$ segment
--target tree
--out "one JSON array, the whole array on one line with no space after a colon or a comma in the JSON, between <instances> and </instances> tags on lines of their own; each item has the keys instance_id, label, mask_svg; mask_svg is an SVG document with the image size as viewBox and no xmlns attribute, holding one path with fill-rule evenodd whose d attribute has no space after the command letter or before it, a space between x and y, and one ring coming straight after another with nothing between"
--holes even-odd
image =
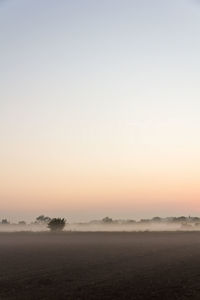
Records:
<instances>
[{"instance_id":1,"label":"tree","mask_svg":"<svg viewBox=\"0 0 200 300\"><path fill-rule=\"evenodd\" d=\"M36 223L42 224L46 224L50 222L51 220L51 218L47 216L41 215L36 218Z\"/></svg>"},{"instance_id":2,"label":"tree","mask_svg":"<svg viewBox=\"0 0 200 300\"><path fill-rule=\"evenodd\" d=\"M5 224L10 224L7 219L2 219L2 224L7 225Z\"/></svg>"},{"instance_id":3,"label":"tree","mask_svg":"<svg viewBox=\"0 0 200 300\"><path fill-rule=\"evenodd\" d=\"M112 218L106 217L102 219L102 222L108 224L108 223L112 223L113 222Z\"/></svg>"},{"instance_id":4,"label":"tree","mask_svg":"<svg viewBox=\"0 0 200 300\"><path fill-rule=\"evenodd\" d=\"M54 218L50 220L47 227L52 231L62 231L64 228L66 224L66 220L63 218Z\"/></svg>"},{"instance_id":5,"label":"tree","mask_svg":"<svg viewBox=\"0 0 200 300\"><path fill-rule=\"evenodd\" d=\"M159 217L155 217L151 219L153 220L151 221L156 222L161 222L162 219Z\"/></svg>"},{"instance_id":6,"label":"tree","mask_svg":"<svg viewBox=\"0 0 200 300\"><path fill-rule=\"evenodd\" d=\"M26 222L24 221L20 221L19 220L18 225L26 225Z\"/></svg>"}]
</instances>

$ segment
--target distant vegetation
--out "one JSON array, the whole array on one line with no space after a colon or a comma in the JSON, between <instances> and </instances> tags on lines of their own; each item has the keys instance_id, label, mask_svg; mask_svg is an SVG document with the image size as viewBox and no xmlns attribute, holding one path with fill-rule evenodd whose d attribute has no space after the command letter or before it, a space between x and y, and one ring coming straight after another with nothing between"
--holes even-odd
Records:
<instances>
[{"instance_id":1,"label":"distant vegetation","mask_svg":"<svg viewBox=\"0 0 200 300\"><path fill-rule=\"evenodd\" d=\"M2 219L2 222L1 223L5 225L10 224L7 219Z\"/></svg>"},{"instance_id":2,"label":"distant vegetation","mask_svg":"<svg viewBox=\"0 0 200 300\"><path fill-rule=\"evenodd\" d=\"M47 216L41 215L37 217L35 223L40 224L48 224L51 220L51 218Z\"/></svg>"},{"instance_id":3,"label":"distant vegetation","mask_svg":"<svg viewBox=\"0 0 200 300\"><path fill-rule=\"evenodd\" d=\"M192 216L187 217L183 216L177 217L170 217L162 218L157 216L150 219L141 219L138 221L131 219L126 219L118 220L120 219L114 220L110 217L106 217L101 220L94 220L89 222L89 224L96 224L118 225L133 224L137 225L158 224L180 224L186 228L187 227L192 227L189 225L199 226L200 228L200 217L190 217Z\"/></svg>"},{"instance_id":4,"label":"distant vegetation","mask_svg":"<svg viewBox=\"0 0 200 300\"><path fill-rule=\"evenodd\" d=\"M21 225L26 225L26 222L24 221L19 221L18 224Z\"/></svg>"},{"instance_id":5,"label":"distant vegetation","mask_svg":"<svg viewBox=\"0 0 200 300\"><path fill-rule=\"evenodd\" d=\"M66 224L66 220L63 218L54 218L50 220L48 224L48 228L52 231L62 231L64 228Z\"/></svg>"},{"instance_id":6,"label":"distant vegetation","mask_svg":"<svg viewBox=\"0 0 200 300\"><path fill-rule=\"evenodd\" d=\"M191 229L193 228L200 229L200 217L183 216L177 217L170 217L162 218L158 216L154 217L151 219L141 219L137 221L133 219L113 219L107 216L99 220L93 220L88 222L80 223L74 223L70 225L76 225L80 226L89 225L95 226L101 225L106 227L107 226L132 225L136 226L143 225L141 226L159 225L178 225L182 229ZM67 221L63 218L58 217L56 218L50 218L49 216L41 215L36 217L35 221L29 224L22 220L17 223L11 223L8 219L4 218L0 221L0 225L4 226L3 228L8 228L5 226L10 226L13 225L22 227L28 226L25 228L33 228L30 226L38 226L34 228L45 230L46 227L52 231L62 231L65 227Z\"/></svg>"},{"instance_id":7,"label":"distant vegetation","mask_svg":"<svg viewBox=\"0 0 200 300\"><path fill-rule=\"evenodd\" d=\"M113 222L112 218L106 217L102 219L102 222L108 224Z\"/></svg>"}]
</instances>

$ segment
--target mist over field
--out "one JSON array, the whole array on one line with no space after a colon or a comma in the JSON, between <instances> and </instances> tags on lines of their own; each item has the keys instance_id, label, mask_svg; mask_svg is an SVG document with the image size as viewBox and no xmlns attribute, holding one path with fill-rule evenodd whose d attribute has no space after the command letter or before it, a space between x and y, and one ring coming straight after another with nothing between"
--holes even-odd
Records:
<instances>
[{"instance_id":1,"label":"mist over field","mask_svg":"<svg viewBox=\"0 0 200 300\"><path fill-rule=\"evenodd\" d=\"M117 231L121 232L125 231L129 232L134 231L147 231L145 230L154 231L167 231L188 230L200 230L200 228L197 228L193 227L189 229L183 229L181 225L180 224L174 225L176 224L159 224L153 223L150 225L115 225L105 225L83 224L74 224L66 225L64 231L72 231L89 232L89 231L93 232L97 231L108 232ZM47 226L43 225L37 225L32 224L28 225L6 225L0 226L0 232L11 232L30 231L37 232L44 231L48 231Z\"/></svg>"},{"instance_id":2,"label":"mist over field","mask_svg":"<svg viewBox=\"0 0 200 300\"><path fill-rule=\"evenodd\" d=\"M200 231L200 218L196 217L186 217L182 216L182 217L171 218L167 218L163 219L158 217L151 219L147 219L138 221L132 220L114 220L108 217L106 217L101 220L97 220L88 222L70 223L66 222L64 227L62 230L66 232L125 232L160 231ZM23 231L42 232L49 231L48 224L51 218L41 215L33 222L29 224L24 222L19 222L19 224L13 224L8 222L7 219L3 219L0 223L0 232L18 232ZM47 217L48 222L43 221ZM40 222L37 220L41 218Z\"/></svg>"}]
</instances>

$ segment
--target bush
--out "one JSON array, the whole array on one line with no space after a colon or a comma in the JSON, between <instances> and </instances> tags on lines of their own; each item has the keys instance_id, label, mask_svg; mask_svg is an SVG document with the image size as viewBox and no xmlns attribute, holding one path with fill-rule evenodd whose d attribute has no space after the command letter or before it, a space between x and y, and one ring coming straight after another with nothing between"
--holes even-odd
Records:
<instances>
[{"instance_id":1,"label":"bush","mask_svg":"<svg viewBox=\"0 0 200 300\"><path fill-rule=\"evenodd\" d=\"M24 221L20 221L19 220L18 225L26 225L26 222Z\"/></svg>"},{"instance_id":2,"label":"bush","mask_svg":"<svg viewBox=\"0 0 200 300\"><path fill-rule=\"evenodd\" d=\"M112 223L113 222L112 218L106 217L102 219L102 222L108 224Z\"/></svg>"},{"instance_id":3,"label":"bush","mask_svg":"<svg viewBox=\"0 0 200 300\"><path fill-rule=\"evenodd\" d=\"M37 217L35 223L40 224L48 224L51 220L51 218L47 216L41 215Z\"/></svg>"},{"instance_id":4,"label":"bush","mask_svg":"<svg viewBox=\"0 0 200 300\"><path fill-rule=\"evenodd\" d=\"M8 219L2 219L2 222L1 223L5 225L11 224L6 220Z\"/></svg>"},{"instance_id":5,"label":"bush","mask_svg":"<svg viewBox=\"0 0 200 300\"><path fill-rule=\"evenodd\" d=\"M52 231L62 231L64 228L66 224L66 220L63 218L53 218L53 220L52 218L48 224L48 228Z\"/></svg>"}]
</instances>

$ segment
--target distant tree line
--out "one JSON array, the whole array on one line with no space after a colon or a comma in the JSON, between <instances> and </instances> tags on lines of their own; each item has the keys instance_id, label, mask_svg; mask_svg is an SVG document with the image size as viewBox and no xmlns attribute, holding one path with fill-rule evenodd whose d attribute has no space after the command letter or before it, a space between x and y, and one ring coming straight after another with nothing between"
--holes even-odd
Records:
<instances>
[{"instance_id":1,"label":"distant tree line","mask_svg":"<svg viewBox=\"0 0 200 300\"><path fill-rule=\"evenodd\" d=\"M107 216L100 220L94 220L87 223L77 223L80 225L95 224L110 225L137 224L153 224L155 223L159 224L163 223L164 224L184 224L182 225L192 224L200 226L200 217L183 216L177 217L170 217L162 218L158 216L154 217L150 219L141 219L138 221L131 219L113 219ZM66 220L63 218L51 218L47 216L43 215L39 215L41 216L36 217L35 221L32 224L38 225L45 226L52 231L60 231L64 229L66 224ZM12 224L5 218L0 221L0 225L27 225L27 223L23 220L18 222L18 224Z\"/></svg>"},{"instance_id":2,"label":"distant tree line","mask_svg":"<svg viewBox=\"0 0 200 300\"><path fill-rule=\"evenodd\" d=\"M63 218L51 218L47 216L41 215L39 216L38 216L33 224L43 225L48 226L46 227L50 229L50 231L62 231L64 228L66 224L66 220ZM26 225L26 222L24 221L19 221L18 224L10 224L10 222L6 219L2 219L0 223L2 225Z\"/></svg>"},{"instance_id":3,"label":"distant tree line","mask_svg":"<svg viewBox=\"0 0 200 300\"><path fill-rule=\"evenodd\" d=\"M106 217L105 217L101 220L94 220L89 222L95 224L134 224L132 223L137 224L158 223L200 223L200 217L193 217L189 216L189 217L184 216L176 217L170 217L162 218L157 216L150 219L141 219L138 221L132 219L118 220L120 219L114 220L108 216Z\"/></svg>"}]
</instances>

